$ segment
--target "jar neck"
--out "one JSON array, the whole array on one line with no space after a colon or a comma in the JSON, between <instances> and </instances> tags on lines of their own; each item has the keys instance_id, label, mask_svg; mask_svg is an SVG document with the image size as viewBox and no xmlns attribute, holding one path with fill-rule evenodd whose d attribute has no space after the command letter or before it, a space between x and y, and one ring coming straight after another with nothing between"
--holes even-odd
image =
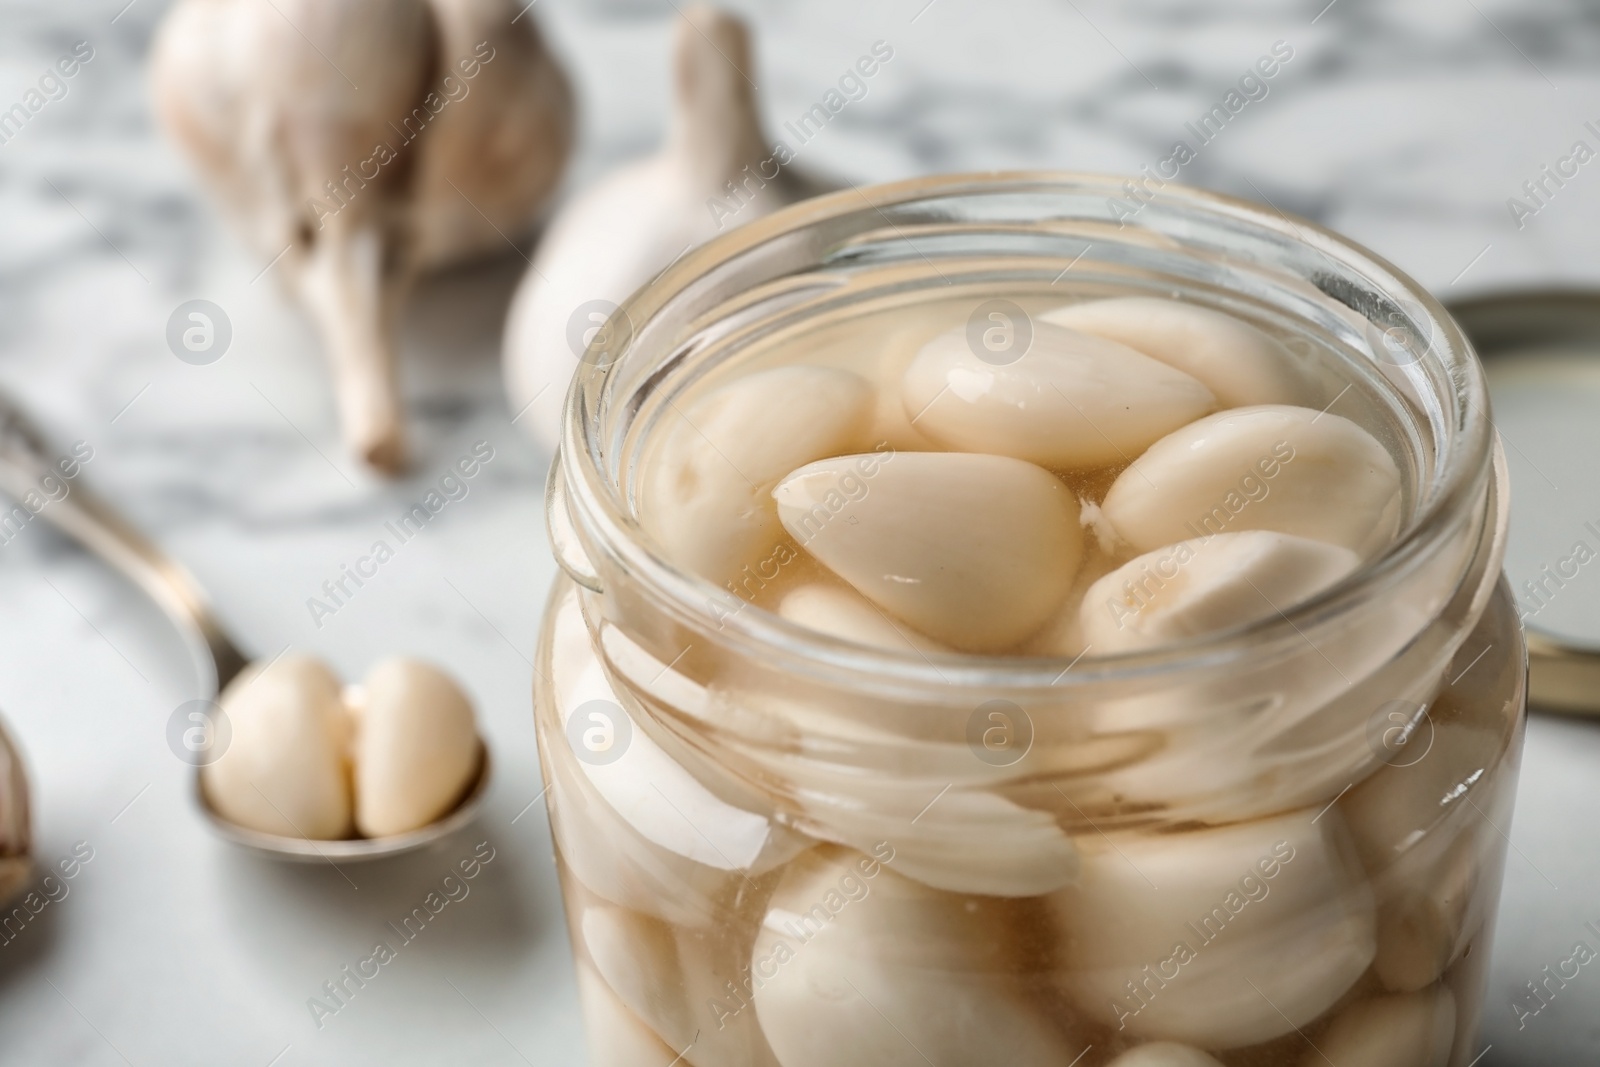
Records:
<instances>
[{"instance_id":1,"label":"jar neck","mask_svg":"<svg viewBox=\"0 0 1600 1067\"><path fill-rule=\"evenodd\" d=\"M1314 225L1211 194L1168 185L1129 223L1116 179L1092 175L1018 174L927 178L811 200L737 229L686 256L620 308L626 344L582 363L568 402L560 462L552 475L552 542L569 574L608 600L628 602L640 630L671 629L675 640L714 645L733 655L782 663L788 670L866 687L1081 688L1230 668L1294 653L1297 645L1348 626L1374 603L1426 582L1434 589L1458 587L1499 570L1504 528L1503 483L1496 490L1482 374L1463 334L1431 296L1380 258ZM1062 263L1131 279L1157 270L1175 278L1200 276L1328 333L1366 362L1351 368L1392 390L1403 421L1415 479L1409 518L1396 542L1336 588L1246 630L1145 653L1084 661L1051 658L929 657L845 645L753 607L663 557L638 523L631 487L643 433L636 420L654 394L694 379L748 340L878 276L927 266L946 277L974 258L1002 259L1020 271L1055 271ZM1412 601L1444 609L1440 595Z\"/></svg>"}]
</instances>

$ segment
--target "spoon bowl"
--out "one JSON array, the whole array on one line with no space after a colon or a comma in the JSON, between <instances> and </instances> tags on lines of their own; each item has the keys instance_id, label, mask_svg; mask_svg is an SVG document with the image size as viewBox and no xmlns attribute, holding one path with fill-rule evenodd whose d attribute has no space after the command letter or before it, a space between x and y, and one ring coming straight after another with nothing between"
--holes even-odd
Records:
<instances>
[{"instance_id":1,"label":"spoon bowl","mask_svg":"<svg viewBox=\"0 0 1600 1067\"><path fill-rule=\"evenodd\" d=\"M304 863L329 862L360 862L398 855L422 848L455 832L474 820L486 796L493 768L487 744L480 738L477 771L455 806L447 813L427 825L412 831L375 838L353 838L333 840L318 840L270 834L244 827L228 820L211 806L202 786L200 770L195 771L193 794L196 805L213 832L233 845L284 861Z\"/></svg>"}]
</instances>

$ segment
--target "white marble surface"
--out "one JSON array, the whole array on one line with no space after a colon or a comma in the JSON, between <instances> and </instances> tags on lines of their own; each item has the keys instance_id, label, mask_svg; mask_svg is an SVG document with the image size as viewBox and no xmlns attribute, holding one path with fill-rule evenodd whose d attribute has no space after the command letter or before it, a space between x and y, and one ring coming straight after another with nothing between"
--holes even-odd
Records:
<instances>
[{"instance_id":1,"label":"white marble surface","mask_svg":"<svg viewBox=\"0 0 1600 1067\"><path fill-rule=\"evenodd\" d=\"M70 5L0 0L0 106L10 105L76 39L91 41L97 56L0 154L0 386L23 399L60 440L94 447L85 477L198 574L249 651L315 650L352 676L392 650L430 655L466 679L498 757L498 779L479 825L422 856L347 870L278 867L239 855L208 836L187 802L188 777L163 740L168 713L187 696L183 662L161 626L127 589L37 523L0 551L0 707L28 750L37 790L38 851L48 862L85 840L95 852L69 889L0 954L0 1064L579 1064L577 1006L542 807L515 818L540 791L528 697L536 620L552 573L539 514L543 457L511 428L496 367L499 320L523 259L517 254L442 278L419 295L405 322L405 375L417 426L415 474L393 485L372 481L341 456L317 350L305 322L224 228L151 122L140 70L160 0L88 0ZM856 103L806 150L805 164L863 183L938 170L1039 167L1129 171L1162 158L1173 139L1278 39L1296 54L1270 88L1184 170L1184 180L1301 211L1370 245L1446 296L1506 283L1600 282L1600 163L1590 164L1519 232L1504 202L1600 117L1600 13L1584 0L1258 0L1200 5L1164 0L933 0L762 2L739 3L760 30L759 96L770 126L805 110L874 39L891 41L897 55ZM1530 730L1487 1016L1484 1065L1600 1063L1600 976L1587 970L1520 1032L1508 1006L1511 990L1569 954L1586 921L1599 919L1600 726L1535 717ZM536 10L576 76L583 100L583 144L571 183L653 143L662 123L671 0L541 0ZM314 628L304 600L478 439L497 451L471 488L335 617ZM447 866L485 839L498 853L472 890L319 1031L305 1005L325 980L367 953L388 919L412 908ZM170 310L194 296L223 305L236 329L231 352L208 368L179 363L162 342Z\"/></svg>"}]
</instances>

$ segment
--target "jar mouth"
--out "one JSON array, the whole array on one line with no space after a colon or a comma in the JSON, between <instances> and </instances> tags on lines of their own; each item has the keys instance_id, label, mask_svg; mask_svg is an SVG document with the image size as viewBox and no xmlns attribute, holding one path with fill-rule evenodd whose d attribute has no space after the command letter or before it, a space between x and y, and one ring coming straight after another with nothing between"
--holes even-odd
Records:
<instances>
[{"instance_id":1,"label":"jar mouth","mask_svg":"<svg viewBox=\"0 0 1600 1067\"><path fill-rule=\"evenodd\" d=\"M1482 537L1502 537L1506 513L1503 476L1494 461L1486 382L1470 342L1438 300L1381 256L1321 226L1262 205L1169 182L1152 189L1122 176L1055 171L953 174L850 189L807 200L745 224L689 252L629 298L612 318L626 324L623 343L585 353L567 400L557 472L584 552L628 576L631 588L688 629L715 635L716 643L802 672L865 685L981 686L991 690L1083 687L1197 670L1215 670L1299 643L1380 595L1388 583L1428 561L1466 523L1481 519L1486 481L1493 475L1498 496ZM1339 583L1306 601L1245 627L1136 652L1088 657L928 654L860 646L808 629L749 603L665 557L644 530L625 496L624 442L639 407L639 391L658 382L669 356L693 349L708 321L694 301L713 300L724 313L744 289L738 270L765 269L765 281L827 266L869 227L892 232L932 267L943 245L933 236L918 249L912 233L965 224L989 234L1058 228L1077 237L1114 228L1121 239L1162 241L1298 297L1303 308L1339 322L1372 373L1410 401L1423 454L1408 513L1395 540ZM1399 359L1384 341L1401 336ZM1027 205L1058 212L1028 217Z\"/></svg>"}]
</instances>

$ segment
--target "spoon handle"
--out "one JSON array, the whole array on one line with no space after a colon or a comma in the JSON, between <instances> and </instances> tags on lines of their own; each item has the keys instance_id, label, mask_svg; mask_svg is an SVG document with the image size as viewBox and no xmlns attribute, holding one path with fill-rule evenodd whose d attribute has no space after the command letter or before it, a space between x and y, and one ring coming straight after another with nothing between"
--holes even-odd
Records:
<instances>
[{"instance_id":1,"label":"spoon handle","mask_svg":"<svg viewBox=\"0 0 1600 1067\"><path fill-rule=\"evenodd\" d=\"M194 578L129 524L107 503L61 475L43 438L11 400L0 393L0 491L19 502L9 510L0 510L0 523L10 524L18 511L46 520L132 580L160 607L178 629L196 662L203 697L214 697L248 662L222 629L206 595ZM30 493L45 503L36 511L24 502ZM67 491L57 499L60 488L51 490L49 479Z\"/></svg>"}]
</instances>

